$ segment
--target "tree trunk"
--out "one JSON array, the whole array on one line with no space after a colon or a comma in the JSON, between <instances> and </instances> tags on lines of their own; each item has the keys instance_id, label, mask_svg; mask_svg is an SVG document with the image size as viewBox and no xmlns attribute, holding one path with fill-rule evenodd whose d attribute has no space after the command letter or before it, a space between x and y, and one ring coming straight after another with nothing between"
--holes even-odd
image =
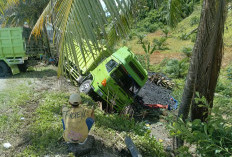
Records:
<instances>
[{"instance_id":1,"label":"tree trunk","mask_svg":"<svg viewBox=\"0 0 232 157\"><path fill-rule=\"evenodd\" d=\"M191 120L198 119L205 121L208 116L208 107L213 108L213 102L214 94L218 77L220 71L221 63L223 52L223 41L224 27L226 11L226 0L204 0L200 23L198 28L197 39L193 51L193 55L191 59L189 71L186 80L186 82L178 114L179 118L181 115L184 122L188 117L190 108L191 106ZM196 92L199 92L199 97L206 97L206 104L202 103L196 103L194 98L196 98ZM181 139L177 138L176 140L177 148L184 144ZM198 105L200 104L205 106L203 107Z\"/></svg>"},{"instance_id":2,"label":"tree trunk","mask_svg":"<svg viewBox=\"0 0 232 157\"><path fill-rule=\"evenodd\" d=\"M179 111L178 116L183 116L184 121L188 116L191 103L192 103L192 119L199 119L204 120L207 116L209 114L205 114L206 116L203 116L203 113L207 112L204 107L198 107L198 106L193 99L196 91L200 93L200 96L204 96L207 100L207 104L211 107L213 106L213 98L216 85L220 69L223 51L223 38L225 17L226 13L225 12L226 7L225 0L218 0L220 1L212 0L205 0L203 4L203 8L202 10L200 23L198 29L197 39L193 50L193 54L190 65L189 72L187 77L183 95Z\"/></svg>"},{"instance_id":3,"label":"tree trunk","mask_svg":"<svg viewBox=\"0 0 232 157\"><path fill-rule=\"evenodd\" d=\"M202 43L201 43L198 51L197 52L197 60L196 64L199 65L196 71L195 91L199 93L200 98L205 96L206 100L206 104L202 103L197 103L193 100L192 104L191 115L192 120L196 119L200 119L203 121L205 121L209 113L209 109L213 107L213 102L214 94L220 70L223 53L223 41L224 27L225 19L226 11L225 13L226 7L226 0L204 0L203 12L201 18L201 22L199 28L199 35L201 39ZM204 105L202 108L199 104ZM196 95L193 96L196 97Z\"/></svg>"}]
</instances>

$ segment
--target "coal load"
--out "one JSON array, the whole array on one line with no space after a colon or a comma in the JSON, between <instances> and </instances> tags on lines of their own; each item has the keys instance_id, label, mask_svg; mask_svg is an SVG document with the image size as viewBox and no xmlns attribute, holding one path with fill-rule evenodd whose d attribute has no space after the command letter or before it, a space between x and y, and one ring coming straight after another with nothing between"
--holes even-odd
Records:
<instances>
[{"instance_id":1,"label":"coal load","mask_svg":"<svg viewBox=\"0 0 232 157\"><path fill-rule=\"evenodd\" d=\"M154 104L169 105L173 106L175 104L171 99L171 93L172 91L161 86L158 86L150 81L149 79L144 86L141 89L138 94L138 98L139 97L141 101L142 99L143 104Z\"/></svg>"}]
</instances>

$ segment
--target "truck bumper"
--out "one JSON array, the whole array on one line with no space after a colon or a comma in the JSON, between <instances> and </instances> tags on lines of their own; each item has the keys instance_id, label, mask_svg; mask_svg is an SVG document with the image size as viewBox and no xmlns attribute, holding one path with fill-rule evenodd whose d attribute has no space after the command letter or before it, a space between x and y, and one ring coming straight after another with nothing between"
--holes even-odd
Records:
<instances>
[{"instance_id":1,"label":"truck bumper","mask_svg":"<svg viewBox=\"0 0 232 157\"><path fill-rule=\"evenodd\" d=\"M11 69L13 75L20 73L20 71L17 65L16 64L13 64L9 65Z\"/></svg>"}]
</instances>

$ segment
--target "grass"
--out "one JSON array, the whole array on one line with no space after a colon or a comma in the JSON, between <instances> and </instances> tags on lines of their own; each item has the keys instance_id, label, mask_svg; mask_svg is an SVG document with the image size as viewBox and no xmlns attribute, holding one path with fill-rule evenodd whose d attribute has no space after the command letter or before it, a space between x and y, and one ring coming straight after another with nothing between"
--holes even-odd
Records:
<instances>
[{"instance_id":1,"label":"grass","mask_svg":"<svg viewBox=\"0 0 232 157\"><path fill-rule=\"evenodd\" d=\"M0 146L0 151L10 156L43 156L47 155L54 156L58 155L63 156L69 156L67 149L62 136L63 132L63 129L61 121L61 110L62 106L67 104L67 101L70 94L67 90L63 91L59 90L38 90L34 83L42 78L43 84L47 84L46 79L53 78L53 76L47 77L45 73L49 71L49 67L42 69L44 70L39 70L42 76L37 71L21 74L8 79L6 83L11 84L12 88L7 89L0 93L0 109L3 111L0 117L0 123L1 133L0 138L4 139L4 142L10 142L13 146L9 149L5 149ZM120 151L121 150L127 150L126 146L123 139L126 136L130 136L141 153L145 156L151 156L155 154L158 156L165 156L162 144L158 142L155 138L150 136L150 130L145 128L145 123L136 121L127 117L116 114L106 114L97 108L95 114L96 122L91 132L98 140L98 138L102 139L103 147ZM82 98L85 103L91 106L96 104L91 98L82 94Z\"/></svg>"}]
</instances>

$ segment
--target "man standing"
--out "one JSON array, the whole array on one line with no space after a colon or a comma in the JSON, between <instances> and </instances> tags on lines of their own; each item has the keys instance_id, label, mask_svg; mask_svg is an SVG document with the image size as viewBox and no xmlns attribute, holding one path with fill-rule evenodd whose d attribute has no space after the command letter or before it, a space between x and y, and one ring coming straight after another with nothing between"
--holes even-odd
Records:
<instances>
[{"instance_id":1,"label":"man standing","mask_svg":"<svg viewBox=\"0 0 232 157\"><path fill-rule=\"evenodd\" d=\"M88 134L94 122L94 109L89 109L85 108L82 104L82 101L79 93L77 94L72 94L69 99L69 105L70 103L71 107L64 107L62 110L63 119L62 120L63 124L64 132L63 136L65 141L68 143L73 143L84 144L87 140Z\"/></svg>"}]
</instances>

